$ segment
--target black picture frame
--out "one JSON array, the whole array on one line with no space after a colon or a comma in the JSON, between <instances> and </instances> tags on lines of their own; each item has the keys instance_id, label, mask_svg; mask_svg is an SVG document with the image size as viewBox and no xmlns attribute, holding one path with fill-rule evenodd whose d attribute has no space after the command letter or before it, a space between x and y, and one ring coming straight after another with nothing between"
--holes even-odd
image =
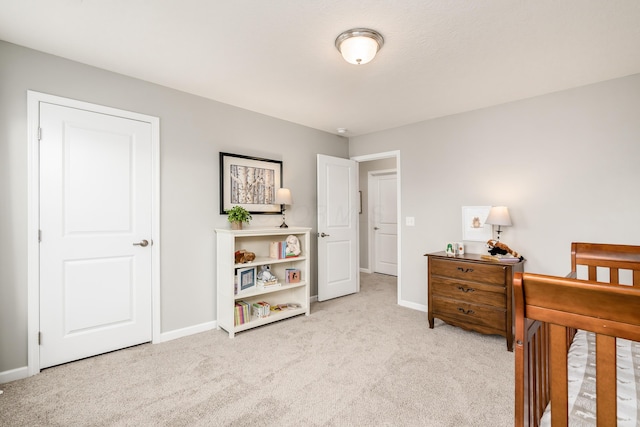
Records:
<instances>
[{"instance_id":1,"label":"black picture frame","mask_svg":"<svg viewBox=\"0 0 640 427\"><path fill-rule=\"evenodd\" d=\"M282 214L282 205L274 203L277 190L282 187L282 161L256 157L220 152L220 214L226 214L226 211L237 205L241 206L253 214Z\"/></svg>"}]
</instances>

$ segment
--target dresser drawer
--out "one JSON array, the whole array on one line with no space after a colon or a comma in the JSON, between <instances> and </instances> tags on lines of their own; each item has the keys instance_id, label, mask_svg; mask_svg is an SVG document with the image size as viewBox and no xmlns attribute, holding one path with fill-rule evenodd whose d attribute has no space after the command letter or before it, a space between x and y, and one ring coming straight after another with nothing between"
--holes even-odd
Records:
<instances>
[{"instance_id":1,"label":"dresser drawer","mask_svg":"<svg viewBox=\"0 0 640 427\"><path fill-rule=\"evenodd\" d=\"M430 291L434 297L441 297L459 300L466 302L494 306L503 309L506 305L506 296L505 287L475 282L460 281L444 277L436 276L432 276L430 286L432 287Z\"/></svg>"},{"instance_id":2,"label":"dresser drawer","mask_svg":"<svg viewBox=\"0 0 640 427\"><path fill-rule=\"evenodd\" d=\"M449 318L460 324L475 324L494 329L504 331L506 326L506 314L504 309L493 308L474 304L470 304L457 300L433 296L433 305L434 315L445 319Z\"/></svg>"},{"instance_id":3,"label":"dresser drawer","mask_svg":"<svg viewBox=\"0 0 640 427\"><path fill-rule=\"evenodd\" d=\"M483 263L474 263L468 262L462 263L455 259L450 260L442 259L432 259L430 263L429 270L430 275L442 276L464 280L505 286L506 270L504 266L500 265L494 265Z\"/></svg>"}]
</instances>

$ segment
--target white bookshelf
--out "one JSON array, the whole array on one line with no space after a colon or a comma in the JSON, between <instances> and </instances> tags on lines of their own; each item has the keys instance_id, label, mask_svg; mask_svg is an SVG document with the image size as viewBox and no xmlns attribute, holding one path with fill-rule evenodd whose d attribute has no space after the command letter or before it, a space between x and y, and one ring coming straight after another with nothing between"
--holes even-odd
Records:
<instances>
[{"instance_id":1,"label":"white bookshelf","mask_svg":"<svg viewBox=\"0 0 640 427\"><path fill-rule=\"evenodd\" d=\"M217 261L217 326L228 332L231 339L235 333L302 314L310 315L310 285L309 281L310 249L310 228L302 227L290 227L285 229L275 228L249 228L241 230L216 229ZM263 289L256 287L234 293L234 278L238 268L256 267L256 276L262 265L270 265L271 271L279 280L281 286L275 288ZM268 317L253 320L235 326L235 304L239 299L251 304L261 301L265 301L272 305L292 303L300 304L300 308L291 308L281 311L271 311ZM295 235L300 241L301 253L298 257L282 259L269 258L270 242L285 240L288 235ZM242 249L256 253L254 262L235 264L234 252ZM285 283L285 271L288 267L300 269L301 279L298 283Z\"/></svg>"}]
</instances>

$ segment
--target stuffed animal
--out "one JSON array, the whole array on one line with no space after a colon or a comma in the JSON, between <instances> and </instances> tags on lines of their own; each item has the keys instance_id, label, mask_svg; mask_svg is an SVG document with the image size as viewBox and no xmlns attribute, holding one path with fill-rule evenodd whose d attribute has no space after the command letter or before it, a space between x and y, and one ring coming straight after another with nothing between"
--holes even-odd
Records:
<instances>
[{"instance_id":1,"label":"stuffed animal","mask_svg":"<svg viewBox=\"0 0 640 427\"><path fill-rule=\"evenodd\" d=\"M257 276L257 279L263 282L276 282L277 280L276 276L273 275L270 270L270 266L268 265L264 265L260 267L260 271Z\"/></svg>"},{"instance_id":2,"label":"stuffed animal","mask_svg":"<svg viewBox=\"0 0 640 427\"><path fill-rule=\"evenodd\" d=\"M299 256L301 253L300 243L298 238L297 237L293 235L289 235L286 239L286 255L289 256Z\"/></svg>"},{"instance_id":3,"label":"stuffed animal","mask_svg":"<svg viewBox=\"0 0 640 427\"><path fill-rule=\"evenodd\" d=\"M505 244L495 240L490 240L486 243L490 249L489 252L491 255L495 255L499 254L502 255L511 254L512 256L521 260L525 258L510 248Z\"/></svg>"},{"instance_id":4,"label":"stuffed animal","mask_svg":"<svg viewBox=\"0 0 640 427\"><path fill-rule=\"evenodd\" d=\"M235 263L238 264L243 263L247 263L252 261L255 260L255 253L247 251L243 249L242 249L235 252Z\"/></svg>"}]
</instances>

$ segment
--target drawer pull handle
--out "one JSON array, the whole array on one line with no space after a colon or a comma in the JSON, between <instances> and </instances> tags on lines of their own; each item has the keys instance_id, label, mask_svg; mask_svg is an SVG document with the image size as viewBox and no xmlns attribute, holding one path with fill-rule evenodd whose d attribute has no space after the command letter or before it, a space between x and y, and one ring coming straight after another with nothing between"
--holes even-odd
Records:
<instances>
[{"instance_id":1,"label":"drawer pull handle","mask_svg":"<svg viewBox=\"0 0 640 427\"><path fill-rule=\"evenodd\" d=\"M457 270L464 272L462 273L473 272L474 270L473 268L469 268L457 267Z\"/></svg>"},{"instance_id":2,"label":"drawer pull handle","mask_svg":"<svg viewBox=\"0 0 640 427\"><path fill-rule=\"evenodd\" d=\"M458 289L463 292L466 293L470 292L474 292L476 290L473 288L465 288L461 286L458 286Z\"/></svg>"},{"instance_id":3,"label":"drawer pull handle","mask_svg":"<svg viewBox=\"0 0 640 427\"><path fill-rule=\"evenodd\" d=\"M472 310L466 310L462 308L457 308L459 309L457 310L466 315L471 315L476 313Z\"/></svg>"}]
</instances>

